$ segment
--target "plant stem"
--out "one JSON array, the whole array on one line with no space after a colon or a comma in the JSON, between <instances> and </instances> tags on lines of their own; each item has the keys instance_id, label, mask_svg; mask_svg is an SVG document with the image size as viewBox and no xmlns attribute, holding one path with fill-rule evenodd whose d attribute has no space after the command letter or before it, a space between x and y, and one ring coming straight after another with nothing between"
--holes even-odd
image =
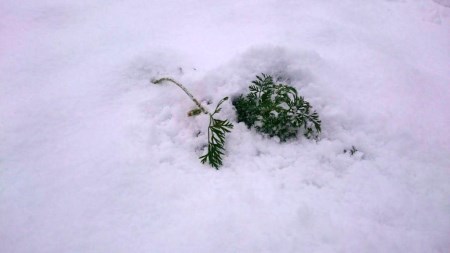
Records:
<instances>
[{"instance_id":1,"label":"plant stem","mask_svg":"<svg viewBox=\"0 0 450 253\"><path fill-rule=\"evenodd\" d=\"M173 83L182 89L191 99L198 107L204 114L208 114L211 115L211 113L203 107L195 97L181 84L174 80L170 78L169 78L166 77L155 80L150 81L155 84L160 84L161 82L168 81Z\"/></svg>"},{"instance_id":2,"label":"plant stem","mask_svg":"<svg viewBox=\"0 0 450 253\"><path fill-rule=\"evenodd\" d=\"M208 143L211 142L213 141L210 139L210 135L212 122L213 120L211 114L210 116L210 122L208 128ZM208 152L210 152L210 145L208 145Z\"/></svg>"}]
</instances>

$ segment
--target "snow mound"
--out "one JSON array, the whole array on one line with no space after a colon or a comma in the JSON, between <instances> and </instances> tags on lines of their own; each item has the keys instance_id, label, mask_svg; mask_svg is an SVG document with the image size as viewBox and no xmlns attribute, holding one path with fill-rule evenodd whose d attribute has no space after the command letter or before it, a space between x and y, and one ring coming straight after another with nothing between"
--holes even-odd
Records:
<instances>
[{"instance_id":1,"label":"snow mound","mask_svg":"<svg viewBox=\"0 0 450 253\"><path fill-rule=\"evenodd\" d=\"M325 1L213 1L104 1L17 1L5 0L0 3L0 55L0 228L0 252L392 252L449 252L450 170L450 103L450 43L448 9L431 1L366 1L346 0L336 3ZM198 158L206 141L207 116L187 117L186 113L195 105L175 86L150 84L152 78L170 76L181 82L208 107L226 96L235 96L244 93L256 74L268 73L295 87L321 116L323 131L318 142L301 138L283 143L264 137L237 121L231 102L224 104L220 117L230 119L236 126L227 139L224 166L218 171L200 163ZM353 155L348 152L353 146L358 150Z\"/></svg>"}]
</instances>

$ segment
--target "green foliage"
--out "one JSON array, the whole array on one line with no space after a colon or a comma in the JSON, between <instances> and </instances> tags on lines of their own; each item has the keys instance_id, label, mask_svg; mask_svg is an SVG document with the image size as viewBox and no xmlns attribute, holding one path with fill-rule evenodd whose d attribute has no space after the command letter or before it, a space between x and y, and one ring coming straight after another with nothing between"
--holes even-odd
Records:
<instances>
[{"instance_id":1,"label":"green foliage","mask_svg":"<svg viewBox=\"0 0 450 253\"><path fill-rule=\"evenodd\" d=\"M222 165L222 156L224 152L225 134L231 131L233 125L227 120L222 120L214 118L214 115L220 112L222 103L229 99L227 97L223 98L218 104L212 114L198 102L198 100L180 83L171 78L165 77L158 79L153 79L150 81L154 84L161 84L164 82L170 82L176 85L185 92L196 105L197 107L188 112L188 117L200 115L201 113L208 114L210 118L210 122L208 128L208 149L207 153L199 158L203 164L204 163L208 162L211 166L217 169ZM200 134L198 132L197 136Z\"/></svg>"},{"instance_id":2,"label":"green foliage","mask_svg":"<svg viewBox=\"0 0 450 253\"><path fill-rule=\"evenodd\" d=\"M234 125L227 120L221 120L214 118L214 115L221 111L220 105L225 101L229 99L226 97L220 101L216 107L214 113L210 114L210 121L208 129L208 148L207 153L199 158L202 163L208 162L211 166L217 169L222 165L222 156L224 153L225 134L231 131Z\"/></svg>"},{"instance_id":3,"label":"green foliage","mask_svg":"<svg viewBox=\"0 0 450 253\"><path fill-rule=\"evenodd\" d=\"M244 122L249 128L253 127L258 131L266 134L271 137L278 136L283 143L288 139L296 137L300 129L306 138L317 138L321 130L321 122L318 115L304 98L298 95L297 90L293 87L283 84L276 84L271 76L263 74L260 76L256 76L257 80L253 81L249 88L250 92L246 95L241 95L234 100L233 104L237 110L238 122Z\"/></svg>"}]
</instances>

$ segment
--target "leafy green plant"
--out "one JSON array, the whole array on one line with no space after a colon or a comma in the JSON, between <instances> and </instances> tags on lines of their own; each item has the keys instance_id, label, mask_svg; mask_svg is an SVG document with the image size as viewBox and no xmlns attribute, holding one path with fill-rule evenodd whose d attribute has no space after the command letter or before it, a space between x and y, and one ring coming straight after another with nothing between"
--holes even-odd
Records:
<instances>
[{"instance_id":1,"label":"leafy green plant","mask_svg":"<svg viewBox=\"0 0 450 253\"><path fill-rule=\"evenodd\" d=\"M214 113L210 114L210 121L208 129L208 150L206 154L200 157L202 163L208 162L211 166L217 169L222 165L222 156L224 151L225 133L230 132L233 127L232 123L227 120L221 120L214 118L215 114L220 112L221 108L220 107L222 103L229 99L226 97L220 101L216 107Z\"/></svg>"},{"instance_id":2,"label":"leafy green plant","mask_svg":"<svg viewBox=\"0 0 450 253\"><path fill-rule=\"evenodd\" d=\"M256 76L256 78L249 87L250 92L246 95L241 95L232 101L236 109L238 122L244 122L249 128L253 127L258 131L272 137L277 136L283 142L291 138L295 138L300 130L306 138L317 138L321 130L321 122L318 115L304 98L298 95L297 91L294 87L284 84L277 84L270 75L261 74L261 76Z\"/></svg>"},{"instance_id":3,"label":"leafy green plant","mask_svg":"<svg viewBox=\"0 0 450 253\"><path fill-rule=\"evenodd\" d=\"M209 115L210 120L208 128L208 138L207 153L199 157L202 163L208 162L211 166L217 169L223 164L222 160L223 160L222 156L224 155L225 134L230 132L233 127L233 124L227 120L222 120L215 118L215 115L221 111L221 105L229 98L226 97L219 101L213 113L211 113L199 103L197 99L181 84L170 78L163 78L150 81L155 84L160 84L165 81L171 82L180 87L190 98L196 105L198 107L188 112L188 116L194 116L198 115L202 113Z\"/></svg>"}]
</instances>

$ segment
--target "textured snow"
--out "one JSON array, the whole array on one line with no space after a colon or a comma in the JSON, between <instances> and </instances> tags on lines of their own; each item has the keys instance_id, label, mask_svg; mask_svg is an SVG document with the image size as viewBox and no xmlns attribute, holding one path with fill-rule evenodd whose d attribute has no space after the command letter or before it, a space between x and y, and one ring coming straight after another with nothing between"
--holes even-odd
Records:
<instances>
[{"instance_id":1,"label":"textured snow","mask_svg":"<svg viewBox=\"0 0 450 253\"><path fill-rule=\"evenodd\" d=\"M24 1L2 0L0 4L0 178L0 252L372 252L450 252L450 71L450 8L445 0L327 1L152 1L140 0ZM186 113L195 106L177 86L150 84L149 79L170 76L183 83L199 100L216 103L225 96L236 96L245 91L255 76L261 72L279 77L293 85L321 116L323 132L318 143L303 138L281 144L275 139L266 139L237 121L231 102L225 103L219 117L230 119L236 127L227 138L224 166L218 171L198 162L206 137L207 116L187 117ZM353 156L343 152L353 146L359 150Z\"/></svg>"}]
</instances>

